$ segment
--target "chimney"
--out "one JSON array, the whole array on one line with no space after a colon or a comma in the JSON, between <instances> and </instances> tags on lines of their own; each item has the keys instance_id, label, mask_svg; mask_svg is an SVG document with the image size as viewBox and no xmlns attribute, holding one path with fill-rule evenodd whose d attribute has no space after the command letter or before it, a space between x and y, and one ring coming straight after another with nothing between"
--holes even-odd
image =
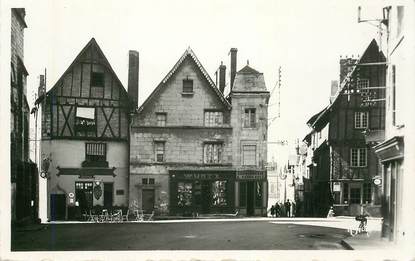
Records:
<instances>
[{"instance_id":1,"label":"chimney","mask_svg":"<svg viewBox=\"0 0 415 261\"><path fill-rule=\"evenodd\" d=\"M134 50L130 50L129 53L129 59L128 80L128 93L133 100L134 104L134 107L137 108L138 104L138 92L139 72L139 54L138 52Z\"/></svg>"},{"instance_id":2,"label":"chimney","mask_svg":"<svg viewBox=\"0 0 415 261\"><path fill-rule=\"evenodd\" d=\"M218 88L223 95L225 87L226 83L226 66L222 64L224 63L222 61L221 64L219 67L218 84Z\"/></svg>"},{"instance_id":3,"label":"chimney","mask_svg":"<svg viewBox=\"0 0 415 261\"><path fill-rule=\"evenodd\" d=\"M334 98L338 90L339 86L338 81L336 80L332 80L331 83L331 87L330 102L331 104L334 100Z\"/></svg>"},{"instance_id":4,"label":"chimney","mask_svg":"<svg viewBox=\"0 0 415 261\"><path fill-rule=\"evenodd\" d=\"M351 58L346 56L345 58L340 57L340 83L342 83L344 79L347 75L353 68L353 67L356 63L358 59Z\"/></svg>"},{"instance_id":5,"label":"chimney","mask_svg":"<svg viewBox=\"0 0 415 261\"><path fill-rule=\"evenodd\" d=\"M231 48L230 51L231 58L230 67L230 78L231 76L230 83L230 90L232 91L234 81L236 73L237 61L237 48Z\"/></svg>"}]
</instances>

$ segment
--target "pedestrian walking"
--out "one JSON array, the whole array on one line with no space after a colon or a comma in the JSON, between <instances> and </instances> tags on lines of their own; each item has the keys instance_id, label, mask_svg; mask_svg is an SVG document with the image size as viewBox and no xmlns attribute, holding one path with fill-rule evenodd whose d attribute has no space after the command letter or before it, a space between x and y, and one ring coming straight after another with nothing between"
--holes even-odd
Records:
<instances>
[{"instance_id":1,"label":"pedestrian walking","mask_svg":"<svg viewBox=\"0 0 415 261\"><path fill-rule=\"evenodd\" d=\"M276 202L275 207L275 211L276 217L280 217L281 215L281 207L279 202Z\"/></svg>"},{"instance_id":2,"label":"pedestrian walking","mask_svg":"<svg viewBox=\"0 0 415 261\"><path fill-rule=\"evenodd\" d=\"M275 215L275 207L273 204L271 207L271 217L274 217Z\"/></svg>"},{"instance_id":3,"label":"pedestrian walking","mask_svg":"<svg viewBox=\"0 0 415 261\"><path fill-rule=\"evenodd\" d=\"M291 213L292 217L295 217L297 213L296 212L296 204L294 200L291 205Z\"/></svg>"},{"instance_id":4,"label":"pedestrian walking","mask_svg":"<svg viewBox=\"0 0 415 261\"><path fill-rule=\"evenodd\" d=\"M287 217L291 217L291 211L290 207L291 209L291 204L289 200L288 198L284 205L285 207L286 215Z\"/></svg>"}]
</instances>

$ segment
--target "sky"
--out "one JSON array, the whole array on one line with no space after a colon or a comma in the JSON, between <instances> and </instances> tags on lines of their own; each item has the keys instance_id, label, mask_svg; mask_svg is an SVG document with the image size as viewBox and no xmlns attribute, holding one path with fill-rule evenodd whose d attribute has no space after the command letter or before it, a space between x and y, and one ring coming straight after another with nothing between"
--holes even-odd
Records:
<instances>
[{"instance_id":1,"label":"sky","mask_svg":"<svg viewBox=\"0 0 415 261\"><path fill-rule=\"evenodd\" d=\"M193 0L113 1L58 0L38 1L15 1L15 6L26 7L25 53L24 62L30 74L28 78L28 95L33 94L37 89L40 74L47 68L47 89L51 88L81 50L91 38L95 38L126 89L127 88L128 50L138 50L140 55L139 105L143 102L190 45L212 79L222 60L230 69L228 51L233 47L238 48L238 71L249 61L250 66L264 74L267 88L272 91L278 79L278 67L282 68L280 96L280 117L270 123L268 140L273 142L287 139L289 146L270 145L268 150L269 160L280 158L291 152L296 139L302 140L309 130L305 122L313 115L329 104L330 82L339 78L339 56L361 54L373 38L377 38L377 29L369 23L357 23L357 6L362 5L360 1L331 1L327 0L305 1L259 0L255 1L225 0L197 1ZM363 5L362 18L381 18L381 8L374 4L370 6ZM273 118L278 115L278 89L270 97L268 117Z\"/></svg>"}]
</instances>

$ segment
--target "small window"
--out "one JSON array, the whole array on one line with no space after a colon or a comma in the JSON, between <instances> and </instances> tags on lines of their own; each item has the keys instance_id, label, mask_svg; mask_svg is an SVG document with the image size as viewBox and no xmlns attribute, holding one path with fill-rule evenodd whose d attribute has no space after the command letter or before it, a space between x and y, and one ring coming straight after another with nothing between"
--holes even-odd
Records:
<instances>
[{"instance_id":1,"label":"small window","mask_svg":"<svg viewBox=\"0 0 415 261\"><path fill-rule=\"evenodd\" d=\"M91 79L91 86L96 87L104 87L104 73L100 72L92 72Z\"/></svg>"},{"instance_id":2,"label":"small window","mask_svg":"<svg viewBox=\"0 0 415 261\"><path fill-rule=\"evenodd\" d=\"M256 124L256 109L254 108L246 108L244 114L244 127L247 128L255 128Z\"/></svg>"},{"instance_id":3,"label":"small window","mask_svg":"<svg viewBox=\"0 0 415 261\"><path fill-rule=\"evenodd\" d=\"M116 195L124 195L124 190L122 189L118 189L120 190L116 190Z\"/></svg>"},{"instance_id":4,"label":"small window","mask_svg":"<svg viewBox=\"0 0 415 261\"><path fill-rule=\"evenodd\" d=\"M256 145L243 145L242 149L242 161L243 165L248 166L255 166L256 164Z\"/></svg>"},{"instance_id":5,"label":"small window","mask_svg":"<svg viewBox=\"0 0 415 261\"><path fill-rule=\"evenodd\" d=\"M104 143L86 143L86 161L92 162L95 161L106 161L106 144Z\"/></svg>"},{"instance_id":6,"label":"small window","mask_svg":"<svg viewBox=\"0 0 415 261\"><path fill-rule=\"evenodd\" d=\"M351 167L366 167L367 163L367 149L365 148L352 148L351 151Z\"/></svg>"},{"instance_id":7,"label":"small window","mask_svg":"<svg viewBox=\"0 0 415 261\"><path fill-rule=\"evenodd\" d=\"M148 184L155 184L155 179L153 178L149 178L149 180Z\"/></svg>"},{"instance_id":8,"label":"small window","mask_svg":"<svg viewBox=\"0 0 415 261\"><path fill-rule=\"evenodd\" d=\"M156 162L164 162L165 158L164 160L165 145L165 142L155 142L155 158Z\"/></svg>"},{"instance_id":9,"label":"small window","mask_svg":"<svg viewBox=\"0 0 415 261\"><path fill-rule=\"evenodd\" d=\"M75 126L75 130L76 136L87 137L95 137L96 135L96 129L95 112L95 108L93 107L77 107L76 109Z\"/></svg>"},{"instance_id":10,"label":"small window","mask_svg":"<svg viewBox=\"0 0 415 261\"><path fill-rule=\"evenodd\" d=\"M357 82L357 90L359 90L359 92L368 92L369 90L368 91L369 85L369 79L358 79Z\"/></svg>"},{"instance_id":11,"label":"small window","mask_svg":"<svg viewBox=\"0 0 415 261\"><path fill-rule=\"evenodd\" d=\"M222 161L222 144L220 143L205 143L204 146L204 163L209 164L217 163L221 163Z\"/></svg>"},{"instance_id":12,"label":"small window","mask_svg":"<svg viewBox=\"0 0 415 261\"><path fill-rule=\"evenodd\" d=\"M166 113L156 113L157 122L157 126L162 127L164 127L166 125L166 121L167 115Z\"/></svg>"},{"instance_id":13,"label":"small window","mask_svg":"<svg viewBox=\"0 0 415 261\"><path fill-rule=\"evenodd\" d=\"M186 79L184 80L183 81L183 93L193 93L193 80Z\"/></svg>"},{"instance_id":14,"label":"small window","mask_svg":"<svg viewBox=\"0 0 415 261\"><path fill-rule=\"evenodd\" d=\"M147 178L143 178L142 180L142 184L148 184L148 179Z\"/></svg>"},{"instance_id":15,"label":"small window","mask_svg":"<svg viewBox=\"0 0 415 261\"><path fill-rule=\"evenodd\" d=\"M222 126L223 122L223 112L219 111L205 111L204 114L204 125L208 127Z\"/></svg>"},{"instance_id":16,"label":"small window","mask_svg":"<svg viewBox=\"0 0 415 261\"><path fill-rule=\"evenodd\" d=\"M364 129L368 128L368 124L369 112L355 112L355 128L358 129Z\"/></svg>"}]
</instances>

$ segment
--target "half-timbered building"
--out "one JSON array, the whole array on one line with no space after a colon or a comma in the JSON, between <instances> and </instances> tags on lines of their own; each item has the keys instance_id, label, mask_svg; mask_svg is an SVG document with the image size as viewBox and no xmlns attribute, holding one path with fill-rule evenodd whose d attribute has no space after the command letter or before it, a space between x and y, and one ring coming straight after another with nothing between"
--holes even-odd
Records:
<instances>
[{"instance_id":1,"label":"half-timbered building","mask_svg":"<svg viewBox=\"0 0 415 261\"><path fill-rule=\"evenodd\" d=\"M373 39L359 60L348 58L340 60L340 80L341 84L338 91L332 95L332 103L322 111L314 116L308 121L308 125L313 129L312 133L313 163L309 165L313 187L312 194L315 202L324 202L324 204L315 204L314 215L325 216L330 206L334 207L335 213L339 215L354 215L366 213L376 216L380 216L381 188L372 181L381 173L379 160L374 151L373 146L384 140L384 133L385 125L384 121L385 109L384 97L385 73L385 57Z\"/></svg>"},{"instance_id":2,"label":"half-timbered building","mask_svg":"<svg viewBox=\"0 0 415 261\"><path fill-rule=\"evenodd\" d=\"M54 85L47 93L42 103L42 135L41 152L43 160L43 171L47 174L48 214L49 220L56 220L77 218L91 209L95 206L101 206L106 208L128 206L129 154L129 114L134 104L96 41L93 37ZM138 53L130 52L130 62L134 61L137 75L135 88L138 88Z\"/></svg>"}]
</instances>

